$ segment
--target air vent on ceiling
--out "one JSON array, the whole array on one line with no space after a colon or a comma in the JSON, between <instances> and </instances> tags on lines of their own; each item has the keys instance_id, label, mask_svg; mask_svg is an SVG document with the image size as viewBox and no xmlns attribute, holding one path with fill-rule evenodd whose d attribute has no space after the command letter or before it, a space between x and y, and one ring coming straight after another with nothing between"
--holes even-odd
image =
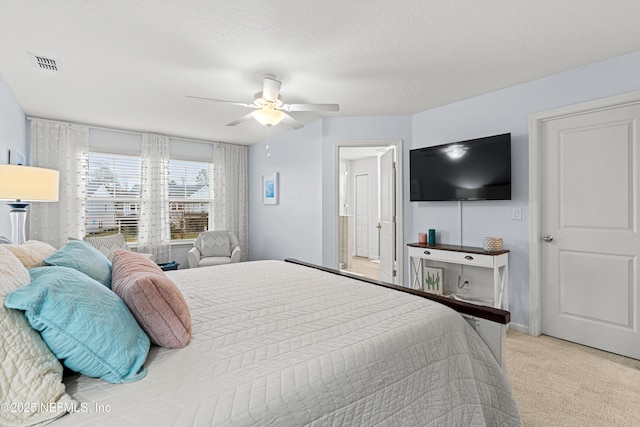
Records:
<instances>
[{"instance_id":1,"label":"air vent on ceiling","mask_svg":"<svg viewBox=\"0 0 640 427\"><path fill-rule=\"evenodd\" d=\"M29 52L27 53L33 67L43 70L58 72L62 72L62 65L59 59L54 58L36 54Z\"/></svg>"}]
</instances>

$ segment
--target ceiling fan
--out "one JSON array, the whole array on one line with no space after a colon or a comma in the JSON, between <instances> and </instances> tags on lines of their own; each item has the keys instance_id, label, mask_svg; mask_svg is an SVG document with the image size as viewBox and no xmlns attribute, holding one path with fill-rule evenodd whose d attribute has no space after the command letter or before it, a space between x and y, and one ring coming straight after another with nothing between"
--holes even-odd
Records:
<instances>
[{"instance_id":1,"label":"ceiling fan","mask_svg":"<svg viewBox=\"0 0 640 427\"><path fill-rule=\"evenodd\" d=\"M202 99L214 102L236 105L254 109L255 110L227 124L226 126L235 126L252 118L256 120L264 126L274 126L281 122L295 129L305 126L286 113L291 112L314 111L339 111L339 104L285 104L282 100L280 94L281 82L275 79L275 75L267 74L263 76L263 90L254 94L254 99L252 103L246 103L216 99L196 96L186 96L190 98Z\"/></svg>"}]
</instances>

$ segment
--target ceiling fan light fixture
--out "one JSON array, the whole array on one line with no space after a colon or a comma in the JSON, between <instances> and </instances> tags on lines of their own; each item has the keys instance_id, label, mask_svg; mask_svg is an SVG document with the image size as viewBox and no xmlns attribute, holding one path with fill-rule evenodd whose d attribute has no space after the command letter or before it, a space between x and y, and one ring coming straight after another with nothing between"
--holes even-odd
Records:
<instances>
[{"instance_id":1,"label":"ceiling fan light fixture","mask_svg":"<svg viewBox=\"0 0 640 427\"><path fill-rule=\"evenodd\" d=\"M274 126L278 124L284 118L285 114L281 111L271 108L264 108L253 111L252 115L258 122L264 126Z\"/></svg>"},{"instance_id":2,"label":"ceiling fan light fixture","mask_svg":"<svg viewBox=\"0 0 640 427\"><path fill-rule=\"evenodd\" d=\"M237 105L255 110L231 122L226 124L226 126L235 126L253 118L264 126L270 127L278 124L282 121L285 125L294 129L299 129L305 126L286 112L295 112L316 111L320 112L339 111L339 104L304 104L300 103L292 104L285 104L282 100L280 92L281 82L277 80L271 75L264 75L263 90L254 94L254 101L250 104L241 102L222 100L218 99L194 96L188 97L203 99L226 104Z\"/></svg>"},{"instance_id":3,"label":"ceiling fan light fixture","mask_svg":"<svg viewBox=\"0 0 640 427\"><path fill-rule=\"evenodd\" d=\"M263 96L263 92L261 91L254 94L254 103L253 105L257 108L263 108L268 105L272 105L274 108L278 109L283 108L284 104L279 94L278 97L275 101L266 100Z\"/></svg>"}]
</instances>

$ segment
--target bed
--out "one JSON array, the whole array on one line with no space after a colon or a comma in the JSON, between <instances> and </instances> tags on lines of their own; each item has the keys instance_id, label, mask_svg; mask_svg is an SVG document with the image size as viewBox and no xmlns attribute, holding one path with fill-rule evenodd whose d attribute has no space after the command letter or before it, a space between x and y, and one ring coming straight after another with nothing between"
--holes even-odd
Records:
<instances>
[{"instance_id":1,"label":"bed","mask_svg":"<svg viewBox=\"0 0 640 427\"><path fill-rule=\"evenodd\" d=\"M462 316L449 307L419 296L337 274L299 262L256 261L244 263L165 272L181 291L189 307L192 320L191 342L183 348L172 349L152 345L145 362L146 377L123 385L75 374L65 376L66 393L81 405L77 411L53 420L51 426L209 426L395 425L504 426L520 425L519 416L505 371L479 336Z\"/></svg>"}]
</instances>

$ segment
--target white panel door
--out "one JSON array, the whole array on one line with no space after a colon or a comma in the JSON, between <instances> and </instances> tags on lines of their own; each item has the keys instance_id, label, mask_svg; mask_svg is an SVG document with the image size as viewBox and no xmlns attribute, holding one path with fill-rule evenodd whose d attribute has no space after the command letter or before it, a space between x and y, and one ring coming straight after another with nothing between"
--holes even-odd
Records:
<instances>
[{"instance_id":1,"label":"white panel door","mask_svg":"<svg viewBox=\"0 0 640 427\"><path fill-rule=\"evenodd\" d=\"M389 148L380 158L380 247L380 280L395 283L395 266L396 256L395 249L396 243L395 202L395 173L394 150Z\"/></svg>"},{"instance_id":2,"label":"white panel door","mask_svg":"<svg viewBox=\"0 0 640 427\"><path fill-rule=\"evenodd\" d=\"M367 257L369 256L369 223L369 175L367 174L355 175L355 212L356 256Z\"/></svg>"},{"instance_id":3,"label":"white panel door","mask_svg":"<svg viewBox=\"0 0 640 427\"><path fill-rule=\"evenodd\" d=\"M640 358L640 337L638 315L640 300L638 289L638 256L640 252L640 238L638 234L639 155L637 122L640 118L640 106L634 105L568 116L548 121L542 125L541 158L542 169L541 186L541 231L543 240L541 248L541 319L542 333L635 358Z\"/></svg>"}]
</instances>

